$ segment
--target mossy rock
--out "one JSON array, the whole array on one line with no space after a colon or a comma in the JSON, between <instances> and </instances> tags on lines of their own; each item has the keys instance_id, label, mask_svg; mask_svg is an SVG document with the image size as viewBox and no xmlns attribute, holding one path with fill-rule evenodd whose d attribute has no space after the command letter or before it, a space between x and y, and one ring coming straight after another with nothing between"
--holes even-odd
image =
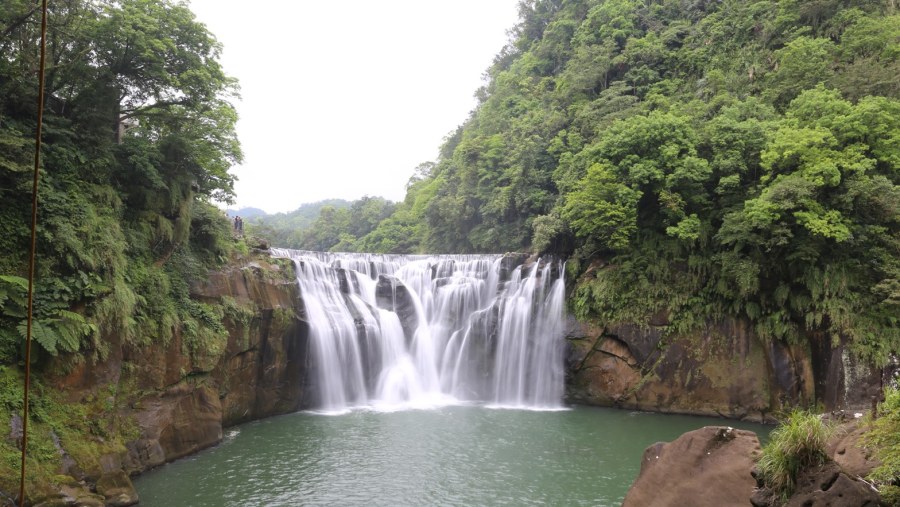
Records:
<instances>
[{"instance_id":1,"label":"mossy rock","mask_svg":"<svg viewBox=\"0 0 900 507\"><path fill-rule=\"evenodd\" d=\"M51 507L68 506L91 507L105 507L108 503L103 496L93 493L82 483L70 476L64 475L55 475L49 481L42 486L35 486L40 490L34 497L34 507Z\"/></svg>"},{"instance_id":2,"label":"mossy rock","mask_svg":"<svg viewBox=\"0 0 900 507\"><path fill-rule=\"evenodd\" d=\"M97 482L96 489L98 493L105 497L107 506L116 507L123 507L138 504L138 495L128 476L122 469L102 475Z\"/></svg>"},{"instance_id":3,"label":"mossy rock","mask_svg":"<svg viewBox=\"0 0 900 507\"><path fill-rule=\"evenodd\" d=\"M62 495L58 495L50 498L44 498L39 502L34 504L34 507L70 507L74 504L72 499L68 497Z\"/></svg>"},{"instance_id":4,"label":"mossy rock","mask_svg":"<svg viewBox=\"0 0 900 507\"><path fill-rule=\"evenodd\" d=\"M78 496L76 500L75 505L79 507L106 507L106 501L104 497L100 495L93 493L88 493Z\"/></svg>"}]
</instances>

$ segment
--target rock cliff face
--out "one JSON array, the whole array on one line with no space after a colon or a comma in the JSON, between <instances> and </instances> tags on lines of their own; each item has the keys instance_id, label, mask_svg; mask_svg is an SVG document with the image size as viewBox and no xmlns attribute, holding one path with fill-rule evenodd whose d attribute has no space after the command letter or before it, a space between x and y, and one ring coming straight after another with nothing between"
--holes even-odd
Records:
<instances>
[{"instance_id":1,"label":"rock cliff face","mask_svg":"<svg viewBox=\"0 0 900 507\"><path fill-rule=\"evenodd\" d=\"M873 398L881 391L882 371L859 364L854 360L844 346L832 347L830 341L822 337L811 337L812 347L789 346L760 339L746 321L732 319L710 324L702 331L682 336L666 336L664 332L667 322L665 316L660 316L643 326L628 323L599 327L570 319L567 332L567 389L569 400L573 402L663 412L715 415L756 421L773 422L772 413L786 407L823 404L826 410L856 410L871 408Z\"/></svg>"},{"instance_id":2,"label":"rock cliff face","mask_svg":"<svg viewBox=\"0 0 900 507\"><path fill-rule=\"evenodd\" d=\"M101 364L82 364L64 376L52 379L52 383L76 402L114 390L119 393L120 418L136 422L135 438L126 443L126 452L101 456L99 470L85 465L66 471L78 480L96 484L99 493L101 484L115 484L110 494L127 500L127 476L179 458L216 444L223 438L223 428L243 422L298 410L310 405L308 337L309 332L292 267L288 264L257 258L252 262L211 273L207 280L191 288L193 299L225 307L227 335L217 337L202 346L188 342L178 333L167 345L155 343L141 349L123 345L113 337L110 353Z\"/></svg>"}]
</instances>

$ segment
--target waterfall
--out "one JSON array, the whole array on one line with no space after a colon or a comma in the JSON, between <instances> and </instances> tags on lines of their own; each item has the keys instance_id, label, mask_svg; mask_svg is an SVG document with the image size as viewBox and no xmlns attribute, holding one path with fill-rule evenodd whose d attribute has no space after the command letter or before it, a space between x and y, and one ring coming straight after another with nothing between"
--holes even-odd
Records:
<instances>
[{"instance_id":1,"label":"waterfall","mask_svg":"<svg viewBox=\"0 0 900 507\"><path fill-rule=\"evenodd\" d=\"M564 294L563 267L560 261L538 261L528 265L516 264L516 258L497 255L449 255L431 256L331 253L273 249L273 256L291 258L296 266L297 280L309 327L320 408L331 413L359 407L387 410L433 407L457 403L485 403L491 406L542 409L561 408L563 392L563 344Z\"/></svg>"}]
</instances>

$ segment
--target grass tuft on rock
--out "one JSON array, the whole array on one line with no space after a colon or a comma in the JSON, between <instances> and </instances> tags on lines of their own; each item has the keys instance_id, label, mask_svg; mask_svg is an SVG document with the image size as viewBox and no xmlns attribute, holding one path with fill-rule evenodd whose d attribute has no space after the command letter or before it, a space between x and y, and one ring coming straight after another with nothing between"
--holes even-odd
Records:
<instances>
[{"instance_id":1,"label":"grass tuft on rock","mask_svg":"<svg viewBox=\"0 0 900 507\"><path fill-rule=\"evenodd\" d=\"M788 415L770 435L770 441L763 449L757 465L758 470L767 487L784 500L793 493L799 473L813 466L822 465L829 459L826 452L826 443L833 432L833 427L822 420L821 416L805 411L794 411Z\"/></svg>"}]
</instances>

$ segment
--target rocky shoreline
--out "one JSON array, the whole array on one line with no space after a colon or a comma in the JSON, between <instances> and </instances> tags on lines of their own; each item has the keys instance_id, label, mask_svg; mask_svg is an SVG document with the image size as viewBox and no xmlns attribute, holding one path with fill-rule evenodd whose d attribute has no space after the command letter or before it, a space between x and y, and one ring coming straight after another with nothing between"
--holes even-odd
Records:
<instances>
[{"instance_id":1,"label":"rocky shoreline","mask_svg":"<svg viewBox=\"0 0 900 507\"><path fill-rule=\"evenodd\" d=\"M770 490L766 489L755 468L762 447L754 432L725 427L705 427L684 434L673 442L653 444L644 451L639 475L625 497L623 507L672 507L688 505L695 507L719 507L729 505L751 505L755 507L806 506L874 507L885 505L876 490L863 478L877 465L858 442L862 431L858 419L848 419L839 425L827 446L828 459L825 464L804 471L799 478L797 490L784 502L776 498Z\"/></svg>"}]
</instances>

